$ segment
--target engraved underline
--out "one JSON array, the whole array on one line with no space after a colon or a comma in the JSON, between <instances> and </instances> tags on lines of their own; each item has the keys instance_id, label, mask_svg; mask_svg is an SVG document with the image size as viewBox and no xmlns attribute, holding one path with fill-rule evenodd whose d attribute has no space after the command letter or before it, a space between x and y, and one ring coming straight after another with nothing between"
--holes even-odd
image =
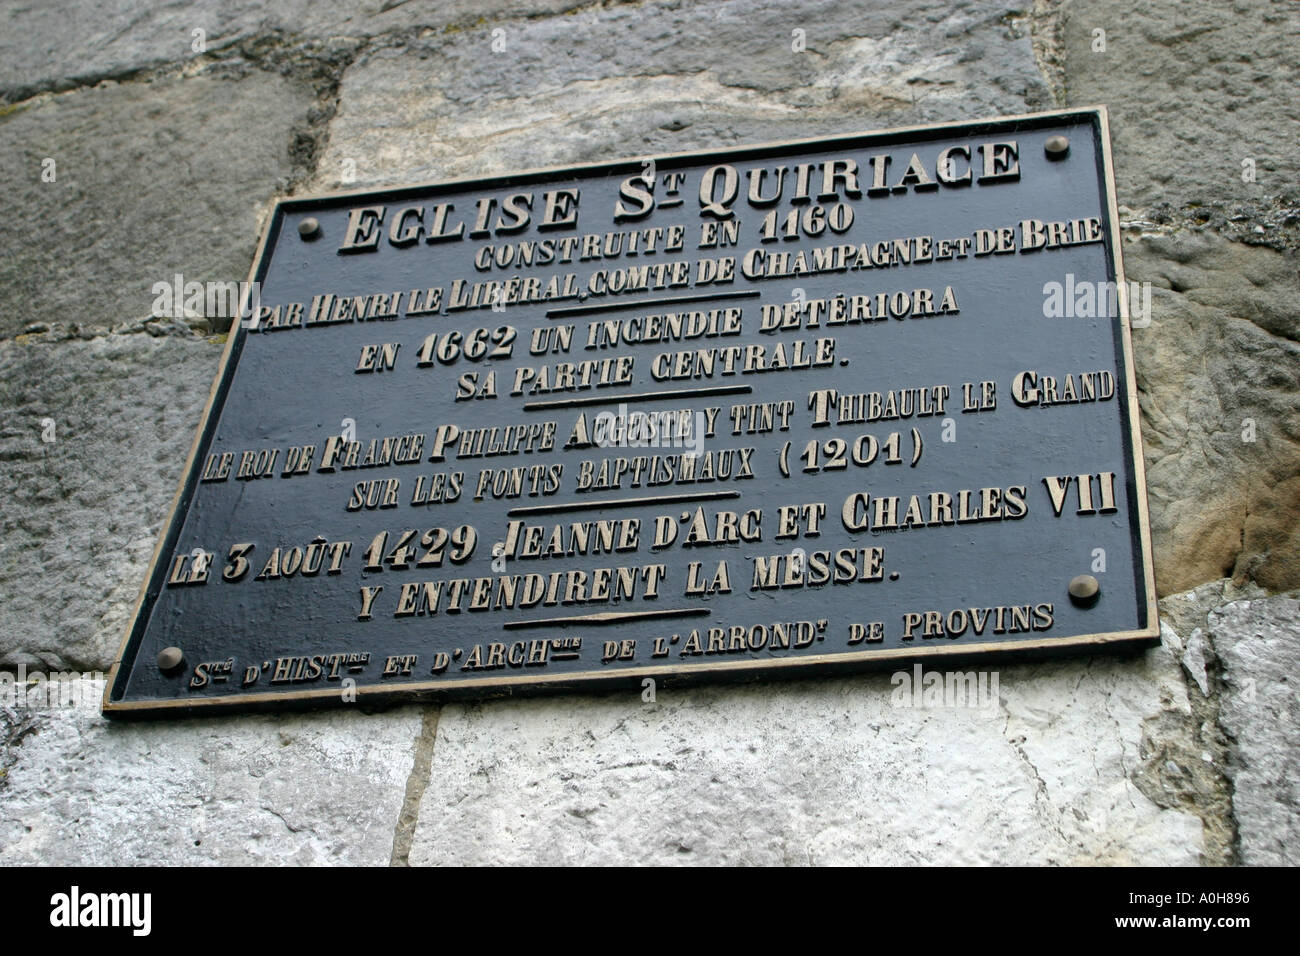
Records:
<instances>
[{"instance_id":1,"label":"engraved underline","mask_svg":"<svg viewBox=\"0 0 1300 956\"><path fill-rule=\"evenodd\" d=\"M548 318L557 318L624 309L633 309L648 306L670 305L686 303L727 299L757 297L761 294L758 290L717 292L633 301L553 308L548 310L546 314Z\"/></svg>"},{"instance_id":2,"label":"engraved underline","mask_svg":"<svg viewBox=\"0 0 1300 956\"><path fill-rule=\"evenodd\" d=\"M624 395L613 394L543 401L528 402L523 406L525 411L534 411L548 409L612 403L630 403L659 400L667 400L718 395L747 394L753 392L753 385L736 385L734 386L717 386Z\"/></svg>"},{"instance_id":3,"label":"engraved underline","mask_svg":"<svg viewBox=\"0 0 1300 956\"><path fill-rule=\"evenodd\" d=\"M740 498L740 491L726 491L704 492L580 502L574 502L517 507L507 510L509 517L606 508L628 507L651 504L667 504L697 501Z\"/></svg>"},{"instance_id":4,"label":"engraved underline","mask_svg":"<svg viewBox=\"0 0 1300 956\"><path fill-rule=\"evenodd\" d=\"M629 612L602 612L593 614L544 619L535 619L507 622L501 628L508 630L577 624L606 625L628 620L658 618L707 616L711 614L711 610L707 608L680 608Z\"/></svg>"}]
</instances>

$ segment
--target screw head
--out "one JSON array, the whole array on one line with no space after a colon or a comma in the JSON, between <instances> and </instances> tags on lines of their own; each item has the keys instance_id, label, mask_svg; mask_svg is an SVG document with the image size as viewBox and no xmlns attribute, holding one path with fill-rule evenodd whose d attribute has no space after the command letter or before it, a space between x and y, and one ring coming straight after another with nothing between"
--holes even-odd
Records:
<instances>
[{"instance_id":1,"label":"screw head","mask_svg":"<svg viewBox=\"0 0 1300 956\"><path fill-rule=\"evenodd\" d=\"M1071 598L1076 604L1085 605L1093 603L1099 595L1100 587L1097 578L1091 575L1085 574L1072 578L1068 585L1068 591Z\"/></svg>"},{"instance_id":2,"label":"screw head","mask_svg":"<svg viewBox=\"0 0 1300 956\"><path fill-rule=\"evenodd\" d=\"M1044 145L1046 154L1049 158L1054 160L1064 158L1069 150L1069 139L1065 136L1057 134L1050 137L1046 140Z\"/></svg>"},{"instance_id":3,"label":"screw head","mask_svg":"<svg viewBox=\"0 0 1300 956\"><path fill-rule=\"evenodd\" d=\"M320 225L318 220L313 217L308 217L300 222L298 228L301 237L305 240L310 240L316 238L320 233Z\"/></svg>"},{"instance_id":4,"label":"screw head","mask_svg":"<svg viewBox=\"0 0 1300 956\"><path fill-rule=\"evenodd\" d=\"M157 663L160 670L165 673L173 672L179 668L183 661L183 653L181 649L174 646L170 646L159 652L157 659Z\"/></svg>"}]
</instances>

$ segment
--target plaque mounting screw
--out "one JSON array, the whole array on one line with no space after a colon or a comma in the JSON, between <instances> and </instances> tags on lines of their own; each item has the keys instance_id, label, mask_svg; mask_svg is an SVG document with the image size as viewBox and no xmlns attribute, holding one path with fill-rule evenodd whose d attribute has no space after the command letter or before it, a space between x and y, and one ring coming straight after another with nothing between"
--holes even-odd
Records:
<instances>
[{"instance_id":1,"label":"plaque mounting screw","mask_svg":"<svg viewBox=\"0 0 1300 956\"><path fill-rule=\"evenodd\" d=\"M1099 583L1096 577L1087 574L1074 577L1069 582L1068 589L1071 600L1078 605L1085 606L1095 603L1100 591Z\"/></svg>"},{"instance_id":2,"label":"plaque mounting screw","mask_svg":"<svg viewBox=\"0 0 1300 956\"><path fill-rule=\"evenodd\" d=\"M317 219L313 217L309 217L300 222L298 228L301 237L305 240L311 240L317 237L320 233L320 225Z\"/></svg>"},{"instance_id":3,"label":"plaque mounting screw","mask_svg":"<svg viewBox=\"0 0 1300 956\"><path fill-rule=\"evenodd\" d=\"M1050 137L1045 141L1045 151L1049 159L1058 160L1064 158L1069 150L1069 139L1065 136L1057 134Z\"/></svg>"},{"instance_id":4,"label":"plaque mounting screw","mask_svg":"<svg viewBox=\"0 0 1300 956\"><path fill-rule=\"evenodd\" d=\"M168 673L174 671L180 667L183 661L183 653L180 648L173 646L169 646L160 651L157 658L157 663L161 672Z\"/></svg>"}]
</instances>

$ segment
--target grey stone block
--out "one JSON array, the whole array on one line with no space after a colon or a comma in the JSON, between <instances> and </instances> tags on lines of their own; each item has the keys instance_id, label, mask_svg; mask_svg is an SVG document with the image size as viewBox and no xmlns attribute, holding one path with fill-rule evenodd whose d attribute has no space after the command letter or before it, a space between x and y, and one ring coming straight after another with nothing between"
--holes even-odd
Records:
<instances>
[{"instance_id":1,"label":"grey stone block","mask_svg":"<svg viewBox=\"0 0 1300 956\"><path fill-rule=\"evenodd\" d=\"M118 649L183 468L220 358L222 346L182 331L174 335L120 334L55 344L15 341L0 343L0 407L6 409L0 435L0 585L5 612L0 637L0 665L108 670Z\"/></svg>"},{"instance_id":2,"label":"grey stone block","mask_svg":"<svg viewBox=\"0 0 1300 956\"><path fill-rule=\"evenodd\" d=\"M64 701L88 701L91 706L0 706L0 727L8 764L0 778L0 865L86 866L303 865L387 865L421 722L418 709L410 707L374 715L347 713L183 720L164 723L109 724L95 708L103 683L89 680L65 689Z\"/></svg>"},{"instance_id":3,"label":"grey stone block","mask_svg":"<svg viewBox=\"0 0 1300 956\"><path fill-rule=\"evenodd\" d=\"M443 710L410 857L412 864L1086 864L1186 865L1201 859L1201 823L1194 815L1156 807L1128 778L1140 761L1144 720L1153 714L1189 712L1177 660L1162 648L1134 660L1100 659L1001 669L994 704L982 709L895 707L893 676L658 691L655 703L644 703L637 688L622 696L450 705Z\"/></svg>"},{"instance_id":4,"label":"grey stone block","mask_svg":"<svg viewBox=\"0 0 1300 956\"><path fill-rule=\"evenodd\" d=\"M6 28L0 35L0 97L19 98L37 91L125 76L167 65L184 67L212 54L270 35L289 43L341 37L358 38L421 27L440 28L503 16L557 12L576 4L571 0L423 0L348 0L326 3L296 0L83 0L53 4L35 0L5 0L0 9Z\"/></svg>"},{"instance_id":5,"label":"grey stone block","mask_svg":"<svg viewBox=\"0 0 1300 956\"><path fill-rule=\"evenodd\" d=\"M912 2L902 7L865 2L815 2L792 6L767 0L739 0L715 4L644 4L580 10L570 16L490 23L463 31L424 35L364 53L344 74L339 107L315 182L320 188L415 182L632 156L846 133L882 127L1016 113L1050 106L1049 94L1036 65L1029 35L1009 25L1012 4ZM500 29L500 45L494 52L492 31Z\"/></svg>"},{"instance_id":6,"label":"grey stone block","mask_svg":"<svg viewBox=\"0 0 1300 956\"><path fill-rule=\"evenodd\" d=\"M1057 31L1071 105L1108 104L1121 202L1162 219L1207 223L1230 237L1295 249L1300 240L1300 160L1293 146L1300 134L1300 12L1293 3L1247 0L1230 4L1170 3L1131 3L1124 0L1068 0ZM1104 31L1105 51L1096 50L1098 30ZM1254 182L1242 179L1249 159Z\"/></svg>"},{"instance_id":7,"label":"grey stone block","mask_svg":"<svg viewBox=\"0 0 1300 956\"><path fill-rule=\"evenodd\" d=\"M16 227L0 231L0 338L16 335L34 323L107 327L149 315L156 299L152 287L181 273L188 282L240 282L247 279L265 203L288 184L292 171L290 151L295 125L304 122L315 95L309 88L270 74L252 72L240 79L205 76L106 86L27 101L0 118L0 164L6 171L6 212ZM54 182L44 180L45 160L53 160Z\"/></svg>"}]
</instances>

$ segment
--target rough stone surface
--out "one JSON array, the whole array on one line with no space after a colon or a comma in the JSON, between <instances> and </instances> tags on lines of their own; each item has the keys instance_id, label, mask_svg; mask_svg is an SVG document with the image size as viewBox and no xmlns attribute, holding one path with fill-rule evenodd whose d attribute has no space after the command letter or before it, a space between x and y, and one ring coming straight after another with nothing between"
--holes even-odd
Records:
<instances>
[{"instance_id":1,"label":"rough stone surface","mask_svg":"<svg viewBox=\"0 0 1300 956\"><path fill-rule=\"evenodd\" d=\"M17 98L45 88L59 88L202 59L195 30L202 30L201 41L208 54L218 53L237 44L271 34L301 38L359 37L422 26L480 26L484 19L528 13L533 16L560 11L579 3L562 0L351 0L323 3L306 0L196 0L167 0L153 4L144 0L77 0L55 4L36 0L6 0L0 7L6 30L0 36L0 96Z\"/></svg>"},{"instance_id":2,"label":"rough stone surface","mask_svg":"<svg viewBox=\"0 0 1300 956\"><path fill-rule=\"evenodd\" d=\"M1177 652L1181 653L1194 630L1206 628L1210 612L1227 603L1267 596L1267 591L1250 582L1240 588L1229 579L1225 578L1204 584L1187 592L1161 597L1159 604L1162 627L1174 633L1180 642Z\"/></svg>"},{"instance_id":3,"label":"rough stone surface","mask_svg":"<svg viewBox=\"0 0 1300 956\"><path fill-rule=\"evenodd\" d=\"M1050 95L1038 71L1028 34L1011 22L1013 4L916 2L905 16L886 4L827 0L797 6L737 0L718 4L648 4L585 9L566 17L502 22L504 49L495 53L479 38L457 33L423 35L397 48L378 48L362 56L345 74L328 147L315 181L322 188L441 179L576 162L851 132L866 129L1020 112L1051 106ZM807 50L793 52L794 30L805 30Z\"/></svg>"},{"instance_id":4,"label":"rough stone surface","mask_svg":"<svg viewBox=\"0 0 1300 956\"><path fill-rule=\"evenodd\" d=\"M1058 37L1070 105L1101 103L1110 106L1113 144L1122 201L1160 220L1207 223L1230 236L1295 249L1300 245L1300 157L1292 147L1300 135L1300 6L1286 0L1239 0L1229 4L1173 3L1132 3L1125 0L1068 0L1061 7ZM1254 182L1243 181L1244 160L1252 160ZM1095 50L1098 29L1104 31L1105 52Z\"/></svg>"},{"instance_id":5,"label":"rough stone surface","mask_svg":"<svg viewBox=\"0 0 1300 956\"><path fill-rule=\"evenodd\" d=\"M0 337L14 336L33 323L108 326L149 315L155 299L152 286L182 273L186 281L246 281L265 203L290 180L293 127L304 120L315 95L310 90L276 76L255 72L238 80L208 76L130 84L112 84L28 101L0 115L0 167L6 170L6 212L15 227L0 232ZM54 182L43 179L46 158L54 161Z\"/></svg>"},{"instance_id":6,"label":"rough stone surface","mask_svg":"<svg viewBox=\"0 0 1300 956\"><path fill-rule=\"evenodd\" d=\"M117 651L181 474L221 355L221 345L168 326L149 325L159 336L140 331L58 343L23 341L0 342L0 482L0 586L5 612L0 635L0 665L107 671Z\"/></svg>"},{"instance_id":7,"label":"rough stone surface","mask_svg":"<svg viewBox=\"0 0 1300 956\"><path fill-rule=\"evenodd\" d=\"M1163 710L1190 713L1176 661L1164 648L1135 659L1018 666L1000 671L997 699L987 709L910 709L892 706L893 680L888 674L825 682L660 691L652 704L638 696L473 704L444 707L410 856L411 863L578 864L1038 864L1088 863L1182 865L1201 861L1201 823L1194 815L1157 807L1128 778L1141 763L1143 720Z\"/></svg>"},{"instance_id":8,"label":"rough stone surface","mask_svg":"<svg viewBox=\"0 0 1300 956\"><path fill-rule=\"evenodd\" d=\"M96 713L104 682L86 680L64 692L92 702L90 707L0 707L0 727L8 766L0 780L0 865L375 865L388 863L421 715L412 707L377 715L343 713L190 720L151 724L108 723Z\"/></svg>"},{"instance_id":9,"label":"rough stone surface","mask_svg":"<svg viewBox=\"0 0 1300 956\"><path fill-rule=\"evenodd\" d=\"M1223 665L1223 693L1220 721L1234 743L1226 771L1233 783L1233 808L1238 828L1241 862L1250 865L1295 865L1300 863L1300 687L1296 684L1300 668L1300 600L1290 596L1230 603L1211 613L1209 620L1214 648Z\"/></svg>"},{"instance_id":10,"label":"rough stone surface","mask_svg":"<svg viewBox=\"0 0 1300 956\"><path fill-rule=\"evenodd\" d=\"M1272 591L1300 586L1300 308L1287 286L1297 281L1293 263L1276 251L1233 243L1206 232L1182 230L1172 235L1135 235L1123 248L1129 281L1151 284L1151 323L1133 333L1159 593L1176 593L1228 575L1239 585L1251 580Z\"/></svg>"},{"instance_id":11,"label":"rough stone surface","mask_svg":"<svg viewBox=\"0 0 1300 956\"><path fill-rule=\"evenodd\" d=\"M1189 4L1133 4L1109 0L1070 0L1046 12L1044 56L1069 105L1106 104L1110 110L1118 197L1131 228L1123 251L1129 280L1152 283L1152 326L1133 332L1160 594L1177 593L1227 575L1239 586L1251 580L1272 591L1300 586L1300 312L1296 302L1296 249L1300 247L1300 164L1289 145L1300 135L1300 10L1293 2L1237 2L1226 8ZM1243 179L1246 159L1254 181ZM1271 245L1285 254L1251 246Z\"/></svg>"}]
</instances>

